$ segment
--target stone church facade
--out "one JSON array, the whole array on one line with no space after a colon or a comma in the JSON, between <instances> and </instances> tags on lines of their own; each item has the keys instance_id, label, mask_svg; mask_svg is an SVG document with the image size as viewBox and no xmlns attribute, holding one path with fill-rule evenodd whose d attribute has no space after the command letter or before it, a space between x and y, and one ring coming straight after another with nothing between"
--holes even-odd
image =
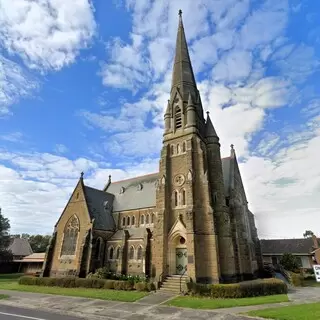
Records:
<instances>
[{"instance_id":1,"label":"stone church facade","mask_svg":"<svg viewBox=\"0 0 320 320\"><path fill-rule=\"evenodd\" d=\"M154 279L178 274L187 276L197 282L208 283L240 281L253 278L261 265L262 261L259 241L253 215L249 209L234 148L231 146L230 156L221 159L219 139L208 112L205 119L201 99L194 76L187 45L182 19L180 14L170 96L164 116L164 126L163 143L159 164L159 172L126 180L111 182L111 176L103 190L98 190L85 185L82 173L77 185L55 227L52 239L47 251L42 276L59 276L74 275L83 277L101 267L106 267L113 273L146 275Z\"/></svg>"}]
</instances>

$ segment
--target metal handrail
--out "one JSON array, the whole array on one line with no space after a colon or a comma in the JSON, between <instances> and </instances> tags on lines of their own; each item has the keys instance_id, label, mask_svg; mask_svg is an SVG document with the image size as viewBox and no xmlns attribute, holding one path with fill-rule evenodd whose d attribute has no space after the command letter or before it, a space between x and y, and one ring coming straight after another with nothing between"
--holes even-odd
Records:
<instances>
[{"instance_id":1,"label":"metal handrail","mask_svg":"<svg viewBox=\"0 0 320 320\"><path fill-rule=\"evenodd\" d=\"M182 278L187 271L187 267L186 267L184 272L183 273L180 277L180 294L182 292L181 283Z\"/></svg>"}]
</instances>

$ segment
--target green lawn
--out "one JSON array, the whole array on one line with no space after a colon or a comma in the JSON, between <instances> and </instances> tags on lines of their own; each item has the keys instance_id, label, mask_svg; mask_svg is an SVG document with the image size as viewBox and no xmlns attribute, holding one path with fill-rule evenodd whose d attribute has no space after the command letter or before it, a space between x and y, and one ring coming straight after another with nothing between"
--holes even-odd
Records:
<instances>
[{"instance_id":1,"label":"green lawn","mask_svg":"<svg viewBox=\"0 0 320 320\"><path fill-rule=\"evenodd\" d=\"M301 320L320 319L320 303L310 303L308 304L296 305L271 309L252 311L248 313L251 316L256 316L264 318L282 320Z\"/></svg>"},{"instance_id":2,"label":"green lawn","mask_svg":"<svg viewBox=\"0 0 320 320\"><path fill-rule=\"evenodd\" d=\"M101 289L77 288L46 287L44 286L20 285L18 284L17 279L22 275L0 275L0 290L11 290L29 292L49 294L69 296L83 297L97 299L118 301L131 302L135 301L149 294L146 292L113 290Z\"/></svg>"},{"instance_id":3,"label":"green lawn","mask_svg":"<svg viewBox=\"0 0 320 320\"><path fill-rule=\"evenodd\" d=\"M189 308L198 309L209 309L228 308L232 307L245 306L265 304L273 303L288 302L289 300L287 295L271 295L273 296L252 297L248 298L234 299L212 299L208 298L186 297L178 297L171 300L165 304L172 306Z\"/></svg>"}]
</instances>

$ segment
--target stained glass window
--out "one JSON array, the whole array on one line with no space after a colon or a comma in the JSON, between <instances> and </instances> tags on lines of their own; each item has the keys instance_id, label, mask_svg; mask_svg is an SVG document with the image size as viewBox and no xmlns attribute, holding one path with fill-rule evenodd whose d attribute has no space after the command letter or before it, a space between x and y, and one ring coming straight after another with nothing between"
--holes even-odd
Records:
<instances>
[{"instance_id":1,"label":"stained glass window","mask_svg":"<svg viewBox=\"0 0 320 320\"><path fill-rule=\"evenodd\" d=\"M61 255L75 255L79 230L79 221L76 215L73 215L68 221L65 228L64 233L63 242L61 251Z\"/></svg>"},{"instance_id":2,"label":"stained glass window","mask_svg":"<svg viewBox=\"0 0 320 320\"><path fill-rule=\"evenodd\" d=\"M142 260L142 256L143 252L142 253L142 248L140 245L137 252L137 260Z\"/></svg>"},{"instance_id":3,"label":"stained glass window","mask_svg":"<svg viewBox=\"0 0 320 320\"><path fill-rule=\"evenodd\" d=\"M134 248L135 247L131 246L129 252L129 259L134 259Z\"/></svg>"}]
</instances>

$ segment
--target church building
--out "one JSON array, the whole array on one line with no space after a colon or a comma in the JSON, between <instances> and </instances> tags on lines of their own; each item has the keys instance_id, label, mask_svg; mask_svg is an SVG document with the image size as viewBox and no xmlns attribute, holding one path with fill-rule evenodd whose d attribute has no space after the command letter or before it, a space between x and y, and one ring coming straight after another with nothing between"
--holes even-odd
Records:
<instances>
[{"instance_id":1,"label":"church building","mask_svg":"<svg viewBox=\"0 0 320 320\"><path fill-rule=\"evenodd\" d=\"M163 143L160 155L159 172L120 181L112 182L111 175L102 191L86 185L82 174L67 204L55 226L51 242L47 250L42 276L62 276L71 275L83 277L101 267L106 267L112 272L120 274L145 275L155 280L175 275L186 276L199 283L226 283L254 278L262 262L260 245L253 215L249 209L234 148L231 145L230 156L221 159L219 139L208 112L205 117L200 95L194 76L183 25L182 17L180 13L170 95L164 117Z\"/></svg>"}]
</instances>

